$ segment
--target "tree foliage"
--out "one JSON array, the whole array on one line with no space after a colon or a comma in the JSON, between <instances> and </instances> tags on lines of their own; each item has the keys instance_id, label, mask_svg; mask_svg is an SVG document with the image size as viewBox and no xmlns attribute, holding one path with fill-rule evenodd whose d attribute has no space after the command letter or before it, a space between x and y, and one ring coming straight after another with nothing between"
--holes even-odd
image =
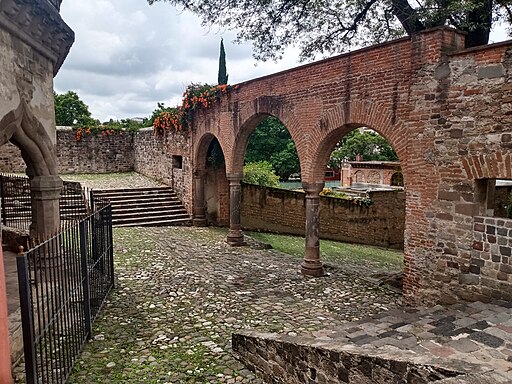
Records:
<instances>
[{"instance_id":1,"label":"tree foliage","mask_svg":"<svg viewBox=\"0 0 512 384\"><path fill-rule=\"evenodd\" d=\"M261 122L252 134L249 141L245 156L245 163L251 163L265 161L269 162L281 180L287 180L291 174L300 172L300 164L295 145L289 132L279 119L273 117L269 117Z\"/></svg>"},{"instance_id":2,"label":"tree foliage","mask_svg":"<svg viewBox=\"0 0 512 384\"><path fill-rule=\"evenodd\" d=\"M95 124L100 123L93 119L87 105L81 100L76 92L70 91L60 95L54 92L55 111L56 125L61 126L78 126Z\"/></svg>"},{"instance_id":3,"label":"tree foliage","mask_svg":"<svg viewBox=\"0 0 512 384\"><path fill-rule=\"evenodd\" d=\"M224 46L223 41L223 39L221 39L220 47L219 62L218 79L218 83L219 85L223 85L228 84L228 77L226 65L226 58Z\"/></svg>"},{"instance_id":4,"label":"tree foliage","mask_svg":"<svg viewBox=\"0 0 512 384\"><path fill-rule=\"evenodd\" d=\"M237 42L252 41L255 58L259 60L275 59L280 58L285 47L292 45L300 47L302 59L313 59L317 54L330 55L344 51L353 46L364 46L389 40L406 34L410 35L432 27L447 25L452 26L468 33L466 43L469 47L488 43L489 32L493 22L502 21L510 22L512 15L512 0L313 0L249 0L245 1L231 0L147 0L149 4L164 1L191 11L201 17L203 25L216 24L224 28L238 29Z\"/></svg>"},{"instance_id":5,"label":"tree foliage","mask_svg":"<svg viewBox=\"0 0 512 384\"><path fill-rule=\"evenodd\" d=\"M331 167L339 168L344 159L351 161L355 161L357 155L361 155L361 159L364 161L398 161L398 156L397 155L386 139L375 132L366 130L362 132L356 129L344 136L337 145L331 155L329 163Z\"/></svg>"},{"instance_id":6,"label":"tree foliage","mask_svg":"<svg viewBox=\"0 0 512 384\"><path fill-rule=\"evenodd\" d=\"M243 182L250 184L271 187L279 187L279 177L275 173L270 162L266 161L258 161L260 162L250 163L246 164L243 169L244 174L243 177Z\"/></svg>"}]
</instances>

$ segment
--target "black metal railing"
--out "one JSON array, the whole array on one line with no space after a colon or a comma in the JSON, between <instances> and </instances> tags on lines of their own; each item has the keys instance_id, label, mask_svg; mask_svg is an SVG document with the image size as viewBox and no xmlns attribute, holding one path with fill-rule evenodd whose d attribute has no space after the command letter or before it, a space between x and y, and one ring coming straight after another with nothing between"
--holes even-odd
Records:
<instances>
[{"instance_id":1,"label":"black metal railing","mask_svg":"<svg viewBox=\"0 0 512 384\"><path fill-rule=\"evenodd\" d=\"M27 177L14 175L0 174L0 195L2 224L5 226L27 231L29 230L32 220L31 195L30 181ZM88 216L92 212L90 202L91 191L82 187L79 182L64 181L60 201L60 214L61 228L65 228Z\"/></svg>"},{"instance_id":2,"label":"black metal railing","mask_svg":"<svg viewBox=\"0 0 512 384\"><path fill-rule=\"evenodd\" d=\"M67 228L54 237L23 254L17 257L18 276L22 321L26 378L27 384L54 384L65 383L85 342L92 337L92 324L97 316L104 301L114 284L113 244L112 235L112 210L108 203L87 218Z\"/></svg>"},{"instance_id":3,"label":"black metal railing","mask_svg":"<svg viewBox=\"0 0 512 384\"><path fill-rule=\"evenodd\" d=\"M2 223L3 225L23 230L28 230L32 221L30 183L29 179L25 177L13 175L6 175L2 174L0 177L0 196L2 213L1 211Z\"/></svg>"}]
</instances>

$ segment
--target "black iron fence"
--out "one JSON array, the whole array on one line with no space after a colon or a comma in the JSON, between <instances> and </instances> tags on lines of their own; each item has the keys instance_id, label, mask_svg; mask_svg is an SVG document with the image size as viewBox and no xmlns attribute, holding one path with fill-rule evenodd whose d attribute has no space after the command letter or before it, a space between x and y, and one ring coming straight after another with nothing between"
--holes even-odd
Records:
<instances>
[{"instance_id":1,"label":"black iron fence","mask_svg":"<svg viewBox=\"0 0 512 384\"><path fill-rule=\"evenodd\" d=\"M31 204L30 182L27 177L12 175L6 175L2 174L0 177L0 196L2 213L1 211L2 223L3 225L23 230L28 230L32 221Z\"/></svg>"},{"instance_id":2,"label":"black iron fence","mask_svg":"<svg viewBox=\"0 0 512 384\"><path fill-rule=\"evenodd\" d=\"M25 253L18 256L17 261L27 384L50 384L65 383L84 344L92 335L92 325L110 289L114 287L113 245L112 240L112 215L111 206L107 203L101 202L102 207L98 207L92 215L62 231L57 235Z\"/></svg>"},{"instance_id":3,"label":"black iron fence","mask_svg":"<svg viewBox=\"0 0 512 384\"><path fill-rule=\"evenodd\" d=\"M31 195L30 181L27 177L14 175L0 174L0 196L2 224L5 226L27 231L29 230L32 220ZM82 187L79 182L64 181L60 201L60 214L61 228L65 228L88 216L92 212L91 205L91 191Z\"/></svg>"}]
</instances>

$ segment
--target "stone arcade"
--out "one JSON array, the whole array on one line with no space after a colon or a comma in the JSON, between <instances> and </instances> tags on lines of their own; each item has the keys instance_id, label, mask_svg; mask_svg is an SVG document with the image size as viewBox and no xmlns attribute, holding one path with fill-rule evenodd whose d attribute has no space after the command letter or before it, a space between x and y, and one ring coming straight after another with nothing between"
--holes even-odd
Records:
<instances>
[{"instance_id":1,"label":"stone arcade","mask_svg":"<svg viewBox=\"0 0 512 384\"><path fill-rule=\"evenodd\" d=\"M229 214L230 230L227 240L234 245L244 243L240 227L240 185L245 150L250 136L258 123L268 116L276 116L285 124L295 142L300 161L303 186L306 193L306 247L302 270L305 275L322 276L323 270L319 255L319 193L324 185L323 178L329 155L340 138L352 129L363 126L373 129L383 135L394 148L401 162L406 193L404 296L409 303L453 302L461 298L468 300L512 299L512 274L510 253L512 221L492 218L493 191L495 179L512 179L512 138L511 134L512 88L510 80L512 44L508 42L464 50L464 34L448 28L427 31L417 35L335 57L240 84L213 108L196 113L191 136L192 148L179 153L185 155L183 170L189 186L183 200L191 201L196 223L203 223L205 215L204 202L207 148L215 138L220 143L225 159L230 205ZM479 230L484 222L488 228L501 228L495 234ZM227 217L224 210L218 216Z\"/></svg>"}]
</instances>

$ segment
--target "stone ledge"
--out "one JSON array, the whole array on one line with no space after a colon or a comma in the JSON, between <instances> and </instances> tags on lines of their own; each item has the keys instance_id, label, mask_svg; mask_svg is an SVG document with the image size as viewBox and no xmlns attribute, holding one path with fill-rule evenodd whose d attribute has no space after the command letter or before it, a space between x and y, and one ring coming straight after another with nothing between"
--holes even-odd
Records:
<instances>
[{"instance_id":1,"label":"stone ledge","mask_svg":"<svg viewBox=\"0 0 512 384\"><path fill-rule=\"evenodd\" d=\"M449 361L442 359L391 348L369 349L350 344L342 344L338 341L304 338L251 331L244 331L232 335L233 350L248 368L263 375L264 381L289 384L310 383L351 383L374 384L396 382L430 383L434 381L450 383L471 383L476 381L461 381L466 376L470 378L479 377L490 377L491 369L486 367L468 363Z\"/></svg>"}]
</instances>

